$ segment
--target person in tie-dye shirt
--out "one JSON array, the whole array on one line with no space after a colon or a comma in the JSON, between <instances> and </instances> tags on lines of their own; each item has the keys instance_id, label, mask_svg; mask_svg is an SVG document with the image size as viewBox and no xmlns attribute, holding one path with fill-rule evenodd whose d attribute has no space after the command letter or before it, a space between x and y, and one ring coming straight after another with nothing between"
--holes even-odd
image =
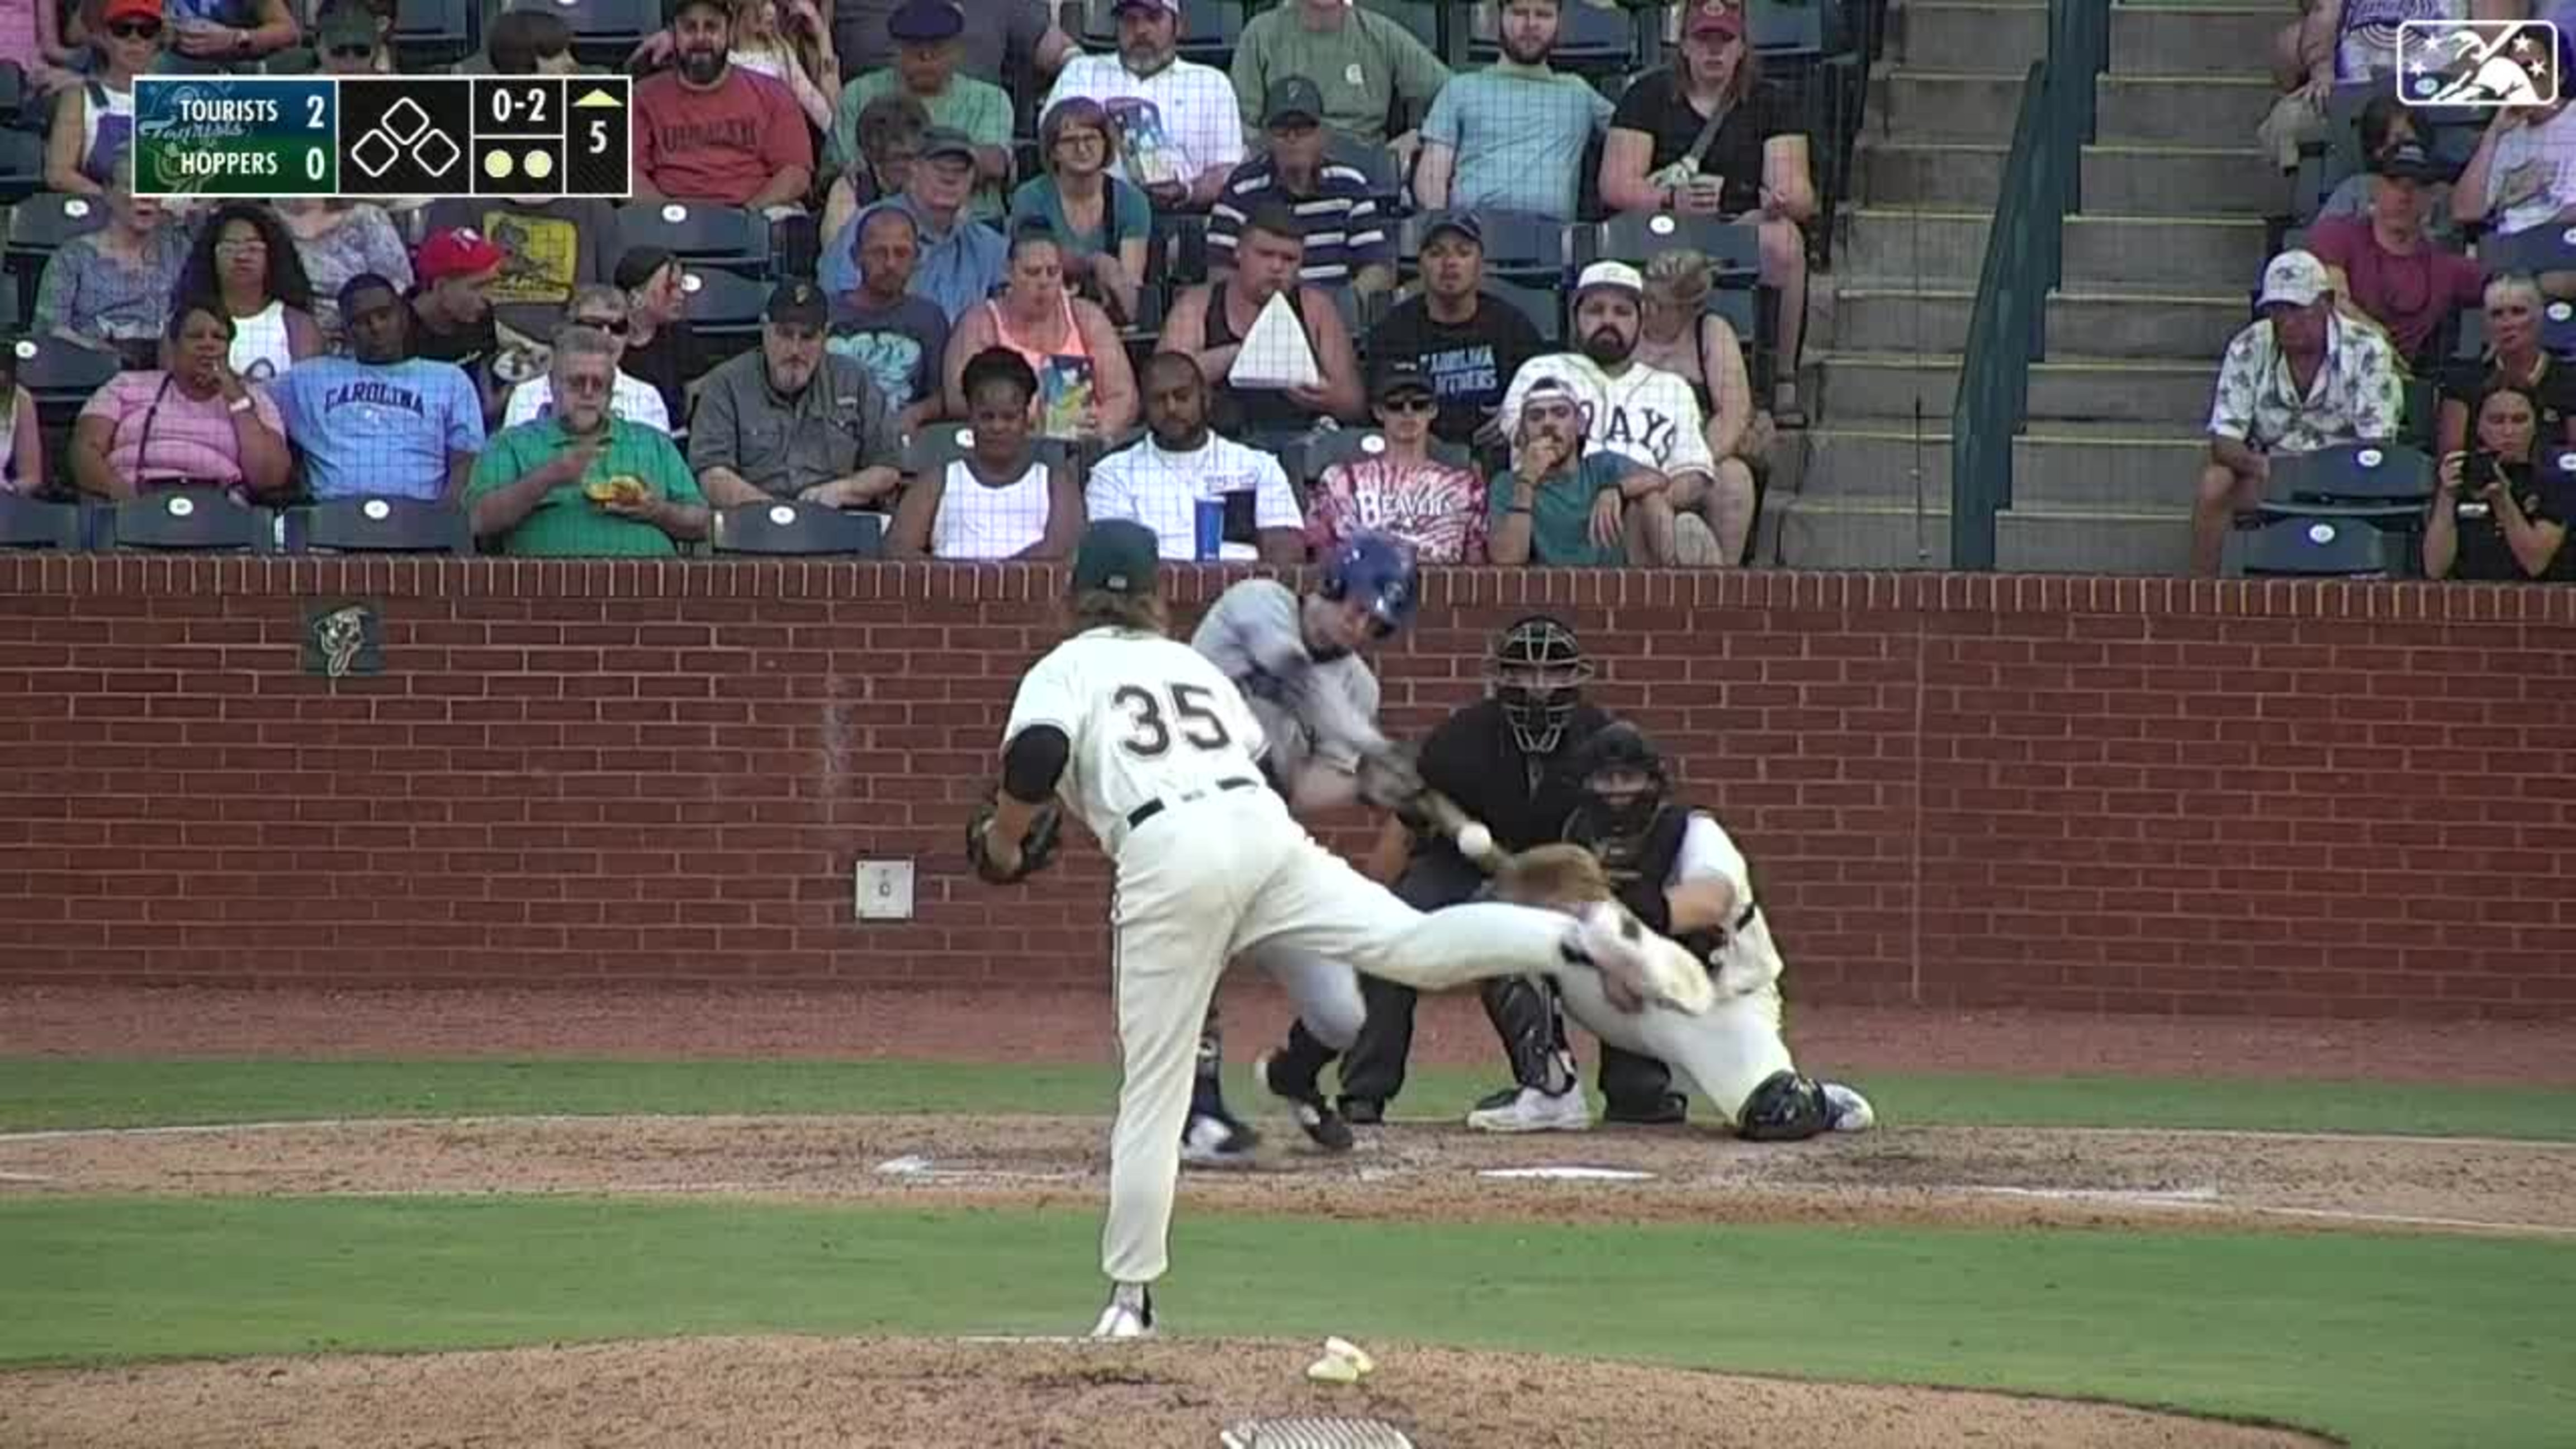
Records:
<instances>
[{"instance_id":1,"label":"person in tie-dye shirt","mask_svg":"<svg viewBox=\"0 0 2576 1449\"><path fill-rule=\"evenodd\" d=\"M1438 405L1429 379L1415 363L1405 358L1382 367L1372 387L1372 407L1381 431L1383 449L1330 467L1312 488L1308 512L1308 539L1317 556L1325 556L1348 537L1364 531L1384 532L1412 546L1420 562L1438 564L1485 563L1488 522L1484 486L1472 471L1435 459L1430 453L1431 427Z\"/></svg>"}]
</instances>

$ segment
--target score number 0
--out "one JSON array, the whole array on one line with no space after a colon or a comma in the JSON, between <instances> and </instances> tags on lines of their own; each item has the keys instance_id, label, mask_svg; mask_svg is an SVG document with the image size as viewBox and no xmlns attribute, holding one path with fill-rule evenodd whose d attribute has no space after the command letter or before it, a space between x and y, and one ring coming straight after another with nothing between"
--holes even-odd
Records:
<instances>
[{"instance_id":1,"label":"score number 0","mask_svg":"<svg viewBox=\"0 0 2576 1449\"><path fill-rule=\"evenodd\" d=\"M307 147L305 153L305 168L310 181L318 183L325 180L328 167L327 149L333 142L332 130L324 97L317 95L306 96L306 130L320 134L321 139Z\"/></svg>"}]
</instances>

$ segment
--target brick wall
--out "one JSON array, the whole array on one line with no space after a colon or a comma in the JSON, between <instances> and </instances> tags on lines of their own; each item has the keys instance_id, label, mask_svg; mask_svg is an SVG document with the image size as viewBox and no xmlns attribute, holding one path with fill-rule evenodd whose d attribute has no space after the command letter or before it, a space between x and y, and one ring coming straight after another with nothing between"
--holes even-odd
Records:
<instances>
[{"instance_id":1,"label":"brick wall","mask_svg":"<svg viewBox=\"0 0 2576 1449\"><path fill-rule=\"evenodd\" d=\"M1052 640L1053 571L1002 567L166 559L132 556L0 557L0 981L333 983L1092 981L1102 974L1104 871L1086 845L1035 888L991 892L963 873L958 842L1017 672ZM1799 994L1813 999L2187 1012L2569 1016L2576 1000L2576 590L1934 576L1473 573L1432 578L1424 620L1382 666L1395 728L1416 734L1477 693L1481 654L1502 623L1538 606L1567 617L1604 665L1596 696L1660 733L1694 794L1721 810L1758 863ZM318 597L377 599L386 619L384 674L333 681L299 672L302 605ZM856 922L850 864L885 855L919 859L917 920ZM1225 578L1183 574L1186 616Z\"/></svg>"}]
</instances>

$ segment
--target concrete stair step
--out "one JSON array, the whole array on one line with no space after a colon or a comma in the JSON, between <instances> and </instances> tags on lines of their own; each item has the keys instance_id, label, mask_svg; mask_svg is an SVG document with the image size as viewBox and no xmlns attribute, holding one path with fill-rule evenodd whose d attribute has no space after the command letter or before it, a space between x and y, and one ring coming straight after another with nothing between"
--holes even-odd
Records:
<instances>
[{"instance_id":1,"label":"concrete stair step","mask_svg":"<svg viewBox=\"0 0 2576 1449\"><path fill-rule=\"evenodd\" d=\"M1903 137L1910 142L1966 141L2008 146L2020 103L2020 92L2028 61L2005 70L2001 65L1977 71L1937 71L1900 68L1882 69L1872 78L1867 122L1872 132Z\"/></svg>"},{"instance_id":2,"label":"concrete stair step","mask_svg":"<svg viewBox=\"0 0 2576 1449\"><path fill-rule=\"evenodd\" d=\"M2028 407L2034 424L2050 421L2113 421L2199 425L2207 416L2215 375L2215 362L2142 360L2110 357L2057 356L2032 366ZM1927 417L1947 421L1955 402L1961 358L1955 355L1925 357L1832 351L1815 359L1821 379L1817 416L1825 424L1866 417L1910 418L1918 400Z\"/></svg>"},{"instance_id":3,"label":"concrete stair step","mask_svg":"<svg viewBox=\"0 0 2576 1449\"><path fill-rule=\"evenodd\" d=\"M2187 508L2198 466L2206 458L2207 438L2194 424L2167 421L2148 424L2034 421L2014 445L2014 504L2016 508L2105 510Z\"/></svg>"},{"instance_id":4,"label":"concrete stair step","mask_svg":"<svg viewBox=\"0 0 2576 1449\"><path fill-rule=\"evenodd\" d=\"M2159 145L2094 145L2083 148L2080 182L2080 208L2086 212L2152 215L2230 216L2262 217L2288 213L2288 183L2254 146L2190 147Z\"/></svg>"},{"instance_id":5,"label":"concrete stair step","mask_svg":"<svg viewBox=\"0 0 2576 1449\"><path fill-rule=\"evenodd\" d=\"M1905 137L1881 138L1873 129L1863 135L1856 153L1860 196L1869 206L1897 208L1919 206L1941 209L1979 209L1991 212L1998 200L2007 147L2001 143L1920 143Z\"/></svg>"},{"instance_id":6,"label":"concrete stair step","mask_svg":"<svg viewBox=\"0 0 2576 1449\"><path fill-rule=\"evenodd\" d=\"M2096 83L2097 143L2173 143L2201 147L2248 146L2277 94L2268 75L2228 76L2114 73L2101 76Z\"/></svg>"},{"instance_id":7,"label":"concrete stair step","mask_svg":"<svg viewBox=\"0 0 2576 1449\"><path fill-rule=\"evenodd\" d=\"M1757 537L1756 561L1798 569L1890 571L1946 569L1949 565L1949 520L1946 507L1928 507L1919 515L1911 505L1804 497L1776 501L1765 509Z\"/></svg>"},{"instance_id":8,"label":"concrete stair step","mask_svg":"<svg viewBox=\"0 0 2576 1449\"><path fill-rule=\"evenodd\" d=\"M2268 78L2273 35L2294 18L2277 5L2253 6L2210 4L2119 4L2111 8L2110 67L2113 73L2184 75L2249 75Z\"/></svg>"},{"instance_id":9,"label":"concrete stair step","mask_svg":"<svg viewBox=\"0 0 2576 1449\"><path fill-rule=\"evenodd\" d=\"M1890 53L1903 67L1953 71L2010 70L2018 73L2047 52L2048 8L2042 3L1956 3L1950 0L1915 0L1892 9L1888 18Z\"/></svg>"},{"instance_id":10,"label":"concrete stair step","mask_svg":"<svg viewBox=\"0 0 2576 1449\"><path fill-rule=\"evenodd\" d=\"M2250 304L2242 291L2224 295L2130 290L2120 292L2056 293L2047 302L2045 345L2049 352L2125 358L2216 361L2235 332L2251 321ZM1817 345L1839 351L1963 353L1974 292L1968 284L1915 286L1896 280L1855 280L1838 284L1833 332Z\"/></svg>"},{"instance_id":11,"label":"concrete stair step","mask_svg":"<svg viewBox=\"0 0 2576 1449\"><path fill-rule=\"evenodd\" d=\"M1996 552L1998 570L2014 572L2176 576L2189 572L2190 520L2188 507L2165 511L2133 509L2094 511L2023 507L2018 504L1997 515Z\"/></svg>"},{"instance_id":12,"label":"concrete stair step","mask_svg":"<svg viewBox=\"0 0 2576 1449\"><path fill-rule=\"evenodd\" d=\"M2184 216L2125 216L2088 214L2068 218L2064 230L2066 286L2079 290L2092 286L2208 287L2258 275L2264 260L2265 225L2261 219ZM1865 206L1852 211L1837 266L1858 277L1969 281L1981 275L1992 222L1991 212Z\"/></svg>"}]
</instances>

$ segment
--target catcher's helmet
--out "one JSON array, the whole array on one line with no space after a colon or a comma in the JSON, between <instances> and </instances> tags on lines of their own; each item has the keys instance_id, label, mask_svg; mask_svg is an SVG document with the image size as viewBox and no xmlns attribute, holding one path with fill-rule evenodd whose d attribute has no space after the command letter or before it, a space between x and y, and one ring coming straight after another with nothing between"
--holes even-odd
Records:
<instances>
[{"instance_id":1,"label":"catcher's helmet","mask_svg":"<svg viewBox=\"0 0 2576 1449\"><path fill-rule=\"evenodd\" d=\"M1530 755L1550 754L1558 748L1591 670L1571 629L1550 615L1531 615L1510 625L1499 640L1494 656L1495 692L1521 750Z\"/></svg>"},{"instance_id":2,"label":"catcher's helmet","mask_svg":"<svg viewBox=\"0 0 2576 1449\"><path fill-rule=\"evenodd\" d=\"M1644 836L1664 807L1671 787L1666 763L1654 744L1635 724L1622 720L1610 723L1578 745L1570 758L1570 773L1583 784L1584 799L1577 812L1588 824L1590 833L1602 840L1632 840ZM1600 776L1613 771L1634 772L1644 777L1645 788L1611 795L1602 792L1595 783Z\"/></svg>"},{"instance_id":3,"label":"catcher's helmet","mask_svg":"<svg viewBox=\"0 0 2576 1449\"><path fill-rule=\"evenodd\" d=\"M1324 561L1318 593L1330 601L1358 600L1365 603L1381 634L1391 634L1410 622L1418 606L1419 568L1413 549L1387 534L1368 530L1349 537Z\"/></svg>"}]
</instances>

